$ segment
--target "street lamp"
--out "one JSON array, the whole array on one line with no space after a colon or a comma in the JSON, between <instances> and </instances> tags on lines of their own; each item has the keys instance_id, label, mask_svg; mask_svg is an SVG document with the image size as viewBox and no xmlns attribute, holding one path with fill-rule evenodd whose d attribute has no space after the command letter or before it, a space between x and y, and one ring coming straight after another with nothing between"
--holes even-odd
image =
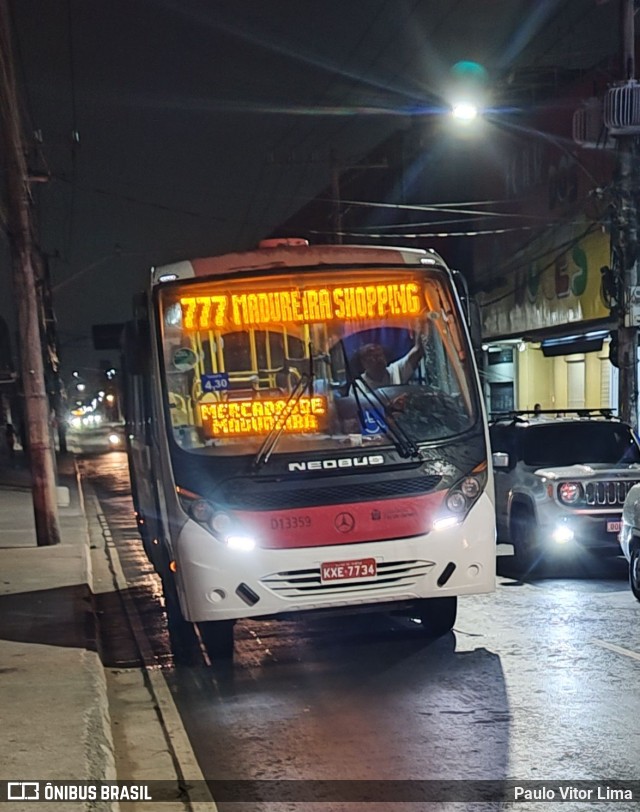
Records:
<instances>
[{"instance_id":1,"label":"street lamp","mask_svg":"<svg viewBox=\"0 0 640 812\"><path fill-rule=\"evenodd\" d=\"M451 69L449 85L446 91L451 107L451 115L458 123L467 124L476 120L481 114L482 110L486 108L488 75L485 69L477 63L468 61L457 62Z\"/></svg>"},{"instance_id":2,"label":"street lamp","mask_svg":"<svg viewBox=\"0 0 640 812\"><path fill-rule=\"evenodd\" d=\"M479 112L478 107L471 102L464 101L460 101L453 104L452 107L451 113L454 118L462 122L469 122L474 120L478 116Z\"/></svg>"}]
</instances>

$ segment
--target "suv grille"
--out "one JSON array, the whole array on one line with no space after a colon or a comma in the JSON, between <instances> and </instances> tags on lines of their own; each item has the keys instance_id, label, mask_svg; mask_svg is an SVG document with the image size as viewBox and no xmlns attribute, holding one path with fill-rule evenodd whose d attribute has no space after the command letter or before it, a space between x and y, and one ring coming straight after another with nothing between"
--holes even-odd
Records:
<instances>
[{"instance_id":1,"label":"suv grille","mask_svg":"<svg viewBox=\"0 0 640 812\"><path fill-rule=\"evenodd\" d=\"M631 487L638 483L636 481L606 480L598 482L591 482L585 483L585 499L587 505L594 506L605 506L622 507L626 497Z\"/></svg>"}]
</instances>

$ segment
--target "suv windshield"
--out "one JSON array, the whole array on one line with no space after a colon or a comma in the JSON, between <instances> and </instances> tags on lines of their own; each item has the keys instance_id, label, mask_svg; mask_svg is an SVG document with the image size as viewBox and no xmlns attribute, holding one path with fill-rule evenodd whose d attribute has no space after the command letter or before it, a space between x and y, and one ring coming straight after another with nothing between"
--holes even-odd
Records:
<instances>
[{"instance_id":1,"label":"suv windshield","mask_svg":"<svg viewBox=\"0 0 640 812\"><path fill-rule=\"evenodd\" d=\"M539 467L550 467L577 464L599 464L640 463L640 451L629 427L624 424L592 421L580 423L557 423L528 427L523 433L523 461L528 465Z\"/></svg>"},{"instance_id":2,"label":"suv windshield","mask_svg":"<svg viewBox=\"0 0 640 812\"><path fill-rule=\"evenodd\" d=\"M166 404L176 442L185 450L216 455L256 454L267 438L277 438L276 453L354 446L411 443L449 438L473 426L477 415L476 387L465 331L454 303L448 276L434 269L350 269L280 273L267 276L182 281L161 287L159 297Z\"/></svg>"}]
</instances>

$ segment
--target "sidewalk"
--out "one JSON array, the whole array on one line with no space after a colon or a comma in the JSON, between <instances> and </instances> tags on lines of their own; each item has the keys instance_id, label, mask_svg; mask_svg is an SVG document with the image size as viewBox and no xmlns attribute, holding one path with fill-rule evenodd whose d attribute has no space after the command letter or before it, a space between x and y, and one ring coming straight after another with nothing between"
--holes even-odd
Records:
<instances>
[{"instance_id":1,"label":"sidewalk","mask_svg":"<svg viewBox=\"0 0 640 812\"><path fill-rule=\"evenodd\" d=\"M89 812L118 812L122 807L135 812L156 812L156 801L86 801L64 802L11 801L5 804L8 787L4 782L38 781L46 789L46 781L160 781L164 785L163 812L216 811L161 671L150 665L154 659L142 630L134 628L131 614L126 610L128 586L95 493L79 478L73 454L57 456L61 543L51 546L37 547L30 473L20 452L11 466L6 454L0 454L0 808L9 812L65 812L70 809ZM118 645L127 647L132 659L113 665L109 627L117 627ZM197 800L191 797L194 784L199 786ZM96 621L105 612L106 627Z\"/></svg>"},{"instance_id":2,"label":"sidewalk","mask_svg":"<svg viewBox=\"0 0 640 812\"><path fill-rule=\"evenodd\" d=\"M59 507L61 543L53 546L37 547L30 480L23 454L17 453L15 467L10 467L6 455L0 457L0 746L0 780L111 780L116 779L105 677L97 646L97 633L93 605L87 521L73 457L60 457L58 464L58 484L68 489L69 499L58 499L64 506ZM33 803L14 802L2 807L17 812L35 808ZM97 804L92 808L112 810L112 804ZM49 803L50 811L58 805Z\"/></svg>"}]
</instances>

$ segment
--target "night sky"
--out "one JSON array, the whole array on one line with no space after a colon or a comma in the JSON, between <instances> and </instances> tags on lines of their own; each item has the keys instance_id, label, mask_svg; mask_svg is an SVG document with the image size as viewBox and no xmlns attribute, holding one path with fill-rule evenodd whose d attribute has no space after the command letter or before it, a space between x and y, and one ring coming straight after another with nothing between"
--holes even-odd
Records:
<instances>
[{"instance_id":1,"label":"night sky","mask_svg":"<svg viewBox=\"0 0 640 812\"><path fill-rule=\"evenodd\" d=\"M488 87L498 104L508 94L526 96L525 78L546 66L587 69L618 49L617 2L531 0L296 0L12 0L14 55L31 170L49 173L50 181L34 188L40 243L49 260L65 378L73 368L97 369L104 355L91 349L91 324L127 319L132 294L143 286L152 265L251 247L323 190L329 188L332 151L343 163L353 163L412 118L442 116L455 62L472 59L485 67ZM2 241L0 313L14 330L6 241Z\"/></svg>"}]
</instances>

